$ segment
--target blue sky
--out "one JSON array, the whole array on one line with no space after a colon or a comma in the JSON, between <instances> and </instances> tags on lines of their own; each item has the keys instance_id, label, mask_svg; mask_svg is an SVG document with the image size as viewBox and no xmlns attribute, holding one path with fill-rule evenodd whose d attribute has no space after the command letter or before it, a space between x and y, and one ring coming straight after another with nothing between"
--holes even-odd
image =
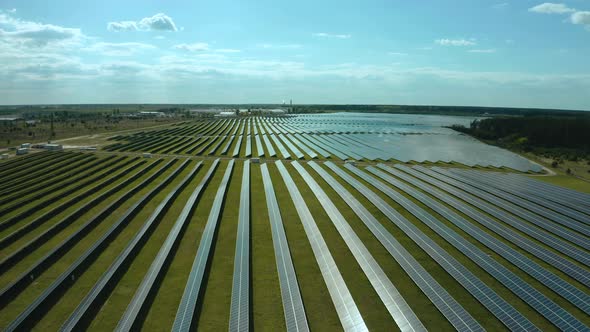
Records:
<instances>
[{"instance_id":1,"label":"blue sky","mask_svg":"<svg viewBox=\"0 0 590 332\"><path fill-rule=\"evenodd\" d=\"M571 0L561 3L523 0L506 2L474 0L437 1L396 1L392 0L336 1L217 0L213 1L140 1L0 0L0 104L101 103L278 103L292 98L295 103L477 105L579 109L590 110L590 0Z\"/></svg>"}]
</instances>

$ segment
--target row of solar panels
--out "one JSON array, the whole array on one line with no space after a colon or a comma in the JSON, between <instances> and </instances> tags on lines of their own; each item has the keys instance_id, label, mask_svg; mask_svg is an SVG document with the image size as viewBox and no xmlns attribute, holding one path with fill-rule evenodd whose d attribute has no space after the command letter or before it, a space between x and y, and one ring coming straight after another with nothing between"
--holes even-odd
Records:
<instances>
[{"instance_id":1,"label":"row of solar panels","mask_svg":"<svg viewBox=\"0 0 590 332\"><path fill-rule=\"evenodd\" d=\"M586 328L581 322L460 236L403 196L351 165L345 165L349 170L383 192L405 208L487 271L559 328L565 330L582 330ZM327 163L328 167L372 202L393 222L421 247L511 330L532 330L536 327L407 220L371 191L332 163ZM456 328L463 330L478 330L482 327L441 288L400 245L383 229L379 229L378 223L348 191L312 161L311 166L347 202L435 305ZM312 190L343 238L399 327L403 329L420 330L424 327L388 279L323 190L302 166L296 162L292 164ZM584 293L473 226L459 216L436 201L370 166L369 171L401 190L411 195L544 284L588 314L588 296ZM273 240L287 325L290 330L308 330L305 314L284 231L278 205L266 165L261 166L273 236ZM215 199L175 321L174 330L189 330L200 292L200 288L209 256L209 251L233 165L233 159L229 164ZM216 160L202 182L195 191L166 241L120 322L119 330L127 330L131 328L170 250L195 203L196 199L218 164ZM142 242L154 221L173 199L175 194L189 181L200 165L200 163L159 206L115 262L103 276L64 326L72 331L120 268ZM9 330L22 325L47 298L63 285L66 278L81 268L107 238L103 237L65 273L10 326ZM282 163L278 162L277 167L290 192L313 245L312 239L317 239L318 232L313 230L313 219L297 189ZM331 293L342 295L346 285L342 282L333 282L337 267L321 264L319 257L330 255L324 243L323 247L319 245L314 251L320 267L324 266L325 280ZM335 306L348 314L338 313L343 325L363 329L362 316L355 314L355 304L332 295ZM418 167L414 168L421 172L397 165L405 174L380 164L382 169L417 186L415 182L408 181L410 173L415 178L440 178L445 170L438 169L437 173ZM159 189L180 173L187 161L125 214L113 227L110 235ZM243 246L236 245L236 261L248 255ZM240 300L238 307L243 317L248 301ZM240 225L247 222L241 218L247 203L240 203ZM245 166L242 194L245 197L246 170ZM467 188L466 184L453 182L457 188ZM437 189L421 186L431 194ZM246 273L242 262L239 274ZM332 280L326 277L331 270ZM236 326L248 326L239 322Z\"/></svg>"},{"instance_id":2,"label":"row of solar panels","mask_svg":"<svg viewBox=\"0 0 590 332\"><path fill-rule=\"evenodd\" d=\"M301 134L307 135L316 145L325 150L330 150L335 157L342 159L389 160L393 159L405 162L412 160L420 162L425 161L459 162L469 166L481 166L508 167L522 171L539 171L540 168L521 157L500 149L473 141L457 135L414 135L410 138L403 135L360 134L342 134L336 131L323 131L321 135L309 130L299 130L285 123L273 119L256 117L248 119L228 119L208 122L195 126L190 126L193 134L205 135L199 139L183 136L145 136L150 144L135 146L132 151L144 150L159 153L215 154L218 150L225 154L239 129L243 135L245 127L248 136L252 127L252 137L255 141L259 157L265 156L272 157L277 155L267 136L274 141L283 159L293 158L286 148L292 151L294 159L303 159L303 151L313 159L320 151L295 140L286 138ZM178 128L171 131L161 130L149 135L166 134L187 134ZM123 150L128 150L138 143L120 145ZM483 149L486 153L473 154L468 151L479 151ZM447 143L434 143L441 140L451 140ZM239 153L233 153L234 158Z\"/></svg>"}]
</instances>

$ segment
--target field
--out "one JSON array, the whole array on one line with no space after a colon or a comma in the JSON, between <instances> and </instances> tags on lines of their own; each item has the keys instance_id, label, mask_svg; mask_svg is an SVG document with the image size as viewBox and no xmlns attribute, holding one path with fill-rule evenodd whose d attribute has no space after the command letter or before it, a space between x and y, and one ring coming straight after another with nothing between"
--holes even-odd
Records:
<instances>
[{"instance_id":1,"label":"field","mask_svg":"<svg viewBox=\"0 0 590 332\"><path fill-rule=\"evenodd\" d=\"M367 123L337 131L339 125L314 119L247 117L243 118L183 122L101 138L98 151L41 152L0 161L0 327L4 330L172 330L314 330L318 331L353 330L389 331L410 329L440 331L463 330L587 330L590 325L590 195L557 186L564 180L534 174L534 165L504 154L502 162L471 167L451 161L407 159L381 138L396 134L366 130Z\"/></svg>"},{"instance_id":2,"label":"field","mask_svg":"<svg viewBox=\"0 0 590 332\"><path fill-rule=\"evenodd\" d=\"M114 119L102 117L96 118L95 116L90 119L73 119L54 122L52 135L50 119L39 120L35 123L28 124L24 121L17 121L13 123L0 123L0 151L23 143L47 142L48 140L57 141L81 136L90 137L94 139L89 143L95 143L97 138L108 133L129 130L133 130L164 125L174 122L179 122L180 120L172 118L122 119ZM88 143L88 141L84 142L80 138L77 142L83 144Z\"/></svg>"}]
</instances>

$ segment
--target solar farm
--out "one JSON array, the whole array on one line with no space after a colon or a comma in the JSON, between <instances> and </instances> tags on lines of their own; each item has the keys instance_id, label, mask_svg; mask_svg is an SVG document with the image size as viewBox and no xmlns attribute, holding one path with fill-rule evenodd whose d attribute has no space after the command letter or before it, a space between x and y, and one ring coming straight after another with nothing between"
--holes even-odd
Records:
<instances>
[{"instance_id":1,"label":"solar farm","mask_svg":"<svg viewBox=\"0 0 590 332\"><path fill-rule=\"evenodd\" d=\"M482 143L444 127L457 120L432 116L416 120L406 115L313 114L275 117L252 116L189 121L112 136L96 151L39 152L0 161L0 328L7 331L49 330L246 331L397 331L500 331L590 331L590 195L536 180L541 167L513 153Z\"/></svg>"}]
</instances>

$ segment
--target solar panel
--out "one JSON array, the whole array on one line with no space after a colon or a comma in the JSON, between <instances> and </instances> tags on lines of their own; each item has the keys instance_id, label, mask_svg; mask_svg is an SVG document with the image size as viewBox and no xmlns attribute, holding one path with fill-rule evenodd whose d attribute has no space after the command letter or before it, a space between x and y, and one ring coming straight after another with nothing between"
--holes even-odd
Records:
<instances>
[{"instance_id":1,"label":"solar panel","mask_svg":"<svg viewBox=\"0 0 590 332\"><path fill-rule=\"evenodd\" d=\"M232 153L232 157L234 157L234 158L239 156L239 152L240 150L243 137L242 135L239 135L237 139L236 144Z\"/></svg>"},{"instance_id":2,"label":"solar panel","mask_svg":"<svg viewBox=\"0 0 590 332\"><path fill-rule=\"evenodd\" d=\"M282 298L283 307L287 331L309 331L307 320L292 261L287 240L282 223L281 215L270 175L268 171L267 164L262 164L261 167L262 176L272 233L273 244Z\"/></svg>"},{"instance_id":3,"label":"solar panel","mask_svg":"<svg viewBox=\"0 0 590 332\"><path fill-rule=\"evenodd\" d=\"M183 228L185 228L204 188L210 180L213 173L218 165L219 161L215 160L199 184L193 191L186 203L155 258L137 290L117 326L117 330L131 330L140 313L143 309L147 298L154 289L154 284L163 272L163 267L172 257L171 253L174 246L180 239L180 234Z\"/></svg>"},{"instance_id":4,"label":"solar panel","mask_svg":"<svg viewBox=\"0 0 590 332\"><path fill-rule=\"evenodd\" d=\"M341 144L337 142L330 137L333 135L315 135L316 140L321 141L327 146L331 147L332 149L337 150L346 155L346 159L351 158L359 160L364 158L358 154L351 151L350 150L348 146Z\"/></svg>"},{"instance_id":5,"label":"solar panel","mask_svg":"<svg viewBox=\"0 0 590 332\"><path fill-rule=\"evenodd\" d=\"M226 136L221 136L221 137L218 141L210 150L208 154L211 155L213 155L225 140L226 138ZM218 138L217 136L216 138Z\"/></svg>"},{"instance_id":6,"label":"solar panel","mask_svg":"<svg viewBox=\"0 0 590 332\"><path fill-rule=\"evenodd\" d=\"M227 154L228 151L235 138L235 136L233 135L231 136L230 136L220 153L220 154L224 155Z\"/></svg>"},{"instance_id":7,"label":"solar panel","mask_svg":"<svg viewBox=\"0 0 590 332\"><path fill-rule=\"evenodd\" d=\"M590 194L580 192L570 189L531 179L521 175L515 174L508 174L507 177L517 178L522 181L526 181L537 190L543 190L547 194L554 196L560 197L567 200L572 200L577 203L585 205L590 207Z\"/></svg>"},{"instance_id":8,"label":"solar panel","mask_svg":"<svg viewBox=\"0 0 590 332\"><path fill-rule=\"evenodd\" d=\"M410 277L413 281L453 326L456 330L484 330L479 324L414 258L381 224L353 195L329 174L317 164L313 162L309 162L310 166L335 190L357 215L392 256ZM338 169L333 163L326 163L330 169L338 173Z\"/></svg>"},{"instance_id":9,"label":"solar panel","mask_svg":"<svg viewBox=\"0 0 590 332\"><path fill-rule=\"evenodd\" d=\"M302 134L302 138L303 137L317 146L342 160L344 160L348 159L348 155L336 149L332 146L328 144L320 137L322 135L316 135Z\"/></svg>"},{"instance_id":10,"label":"solar panel","mask_svg":"<svg viewBox=\"0 0 590 332\"><path fill-rule=\"evenodd\" d=\"M401 219L395 220L391 220L428 253L450 274L507 327L512 330L518 330L525 331L538 330L528 319L521 314L477 277L420 230L406 219ZM442 224L435 220L430 220L427 213L418 208L404 197L398 193L366 173L347 163L346 168L381 191L429 226L436 226ZM448 239L459 241L458 237L453 237Z\"/></svg>"},{"instance_id":11,"label":"solar panel","mask_svg":"<svg viewBox=\"0 0 590 332\"><path fill-rule=\"evenodd\" d=\"M550 288L585 312L590 314L590 296L579 290L510 247L472 224L457 214L428 196L416 190L381 171L369 166L367 170L402 191L410 195L453 223L472 237L542 283ZM569 314L550 300L498 263L475 247L472 246L473 250L478 253L482 261L488 261L487 265L480 263L481 267L496 277L509 279L503 282L507 287L523 298L523 300L539 311L549 308L550 312L566 319ZM456 247L464 253L468 252L463 247L469 246L466 241L447 227L442 225L438 227L440 232L445 232L443 238L449 233L460 240L456 242L463 242L462 247ZM554 322L562 319L553 318ZM492 266L496 266L497 270L493 270ZM499 271L500 275L493 271Z\"/></svg>"},{"instance_id":12,"label":"solar panel","mask_svg":"<svg viewBox=\"0 0 590 332\"><path fill-rule=\"evenodd\" d=\"M281 161L277 161L276 165L285 183L290 194L305 231L315 257L333 302L343 328L346 331L368 331L360 313L354 301L322 236L313 217L295 183Z\"/></svg>"},{"instance_id":13,"label":"solar panel","mask_svg":"<svg viewBox=\"0 0 590 332\"><path fill-rule=\"evenodd\" d=\"M96 253L104 250L104 246L117 234L121 227L138 213L140 209L144 207L155 195L167 185L177 176L179 172L173 172L130 207L110 228L81 255L61 274L21 313L6 327L6 331L13 331L17 330L30 329L29 325L34 322L33 316L38 314L42 306L46 302L59 291L70 286L69 280L71 276L81 273L87 268L92 259L96 257ZM168 163L165 167L171 165L175 160ZM157 172L158 176L162 173Z\"/></svg>"},{"instance_id":14,"label":"solar panel","mask_svg":"<svg viewBox=\"0 0 590 332\"><path fill-rule=\"evenodd\" d=\"M260 137L260 135L254 135L255 141L257 152L258 157L263 157L265 154L264 149L261 142Z\"/></svg>"},{"instance_id":15,"label":"solar panel","mask_svg":"<svg viewBox=\"0 0 590 332\"><path fill-rule=\"evenodd\" d=\"M263 140L266 145L266 146L268 153L268 157L276 157L276 152L269 139L268 140L268 135L262 135Z\"/></svg>"},{"instance_id":16,"label":"solar panel","mask_svg":"<svg viewBox=\"0 0 590 332\"><path fill-rule=\"evenodd\" d=\"M210 253L210 249L218 222L227 187L235 161L232 158L229 162L216 194L207 222L203 231L199 245L179 307L173 324L172 331L189 331L191 327L194 311L198 301L204 276L205 270L208 264Z\"/></svg>"},{"instance_id":17,"label":"solar panel","mask_svg":"<svg viewBox=\"0 0 590 332\"><path fill-rule=\"evenodd\" d=\"M100 297L105 296L105 292L108 292L108 285L113 282L115 277L120 274L126 263L133 259L136 255L135 254L148 239L154 227L157 225L156 220L164 215L176 198L196 173L201 164L199 162L166 197L162 200L142 226L115 260L103 274L62 326L61 331L73 331L79 328L79 324L87 314L89 309L96 304L101 305L97 301ZM187 158L177 170L181 172L190 160Z\"/></svg>"},{"instance_id":18,"label":"solar panel","mask_svg":"<svg viewBox=\"0 0 590 332\"><path fill-rule=\"evenodd\" d=\"M330 157L330 153L325 150L306 138L299 134L296 134L292 137L299 139L299 140L307 145L325 158L329 158Z\"/></svg>"},{"instance_id":19,"label":"solar panel","mask_svg":"<svg viewBox=\"0 0 590 332\"><path fill-rule=\"evenodd\" d=\"M377 166L432 195L468 216L483 226L499 235L554 267L557 268L583 284L590 283L590 276L588 276L586 270L561 256L512 230L512 229L497 222L486 215L480 213L473 208L439 189L427 184L421 180L408 174L384 165Z\"/></svg>"},{"instance_id":20,"label":"solar panel","mask_svg":"<svg viewBox=\"0 0 590 332\"><path fill-rule=\"evenodd\" d=\"M547 217L552 219L555 212L569 217L586 224L590 224L590 210L578 205L574 209L566 206L568 202L562 202L556 203L552 202L550 198L534 191L529 191L526 185L521 183L516 185L513 180L509 180L506 176L491 172L473 171L463 171L456 169L452 169L451 172L464 176L477 183L495 188L519 197L522 199L538 204L538 206L553 210ZM580 209L588 214L575 211ZM567 220L564 225L571 227L566 224L571 222ZM590 231L587 228L583 233ZM493 194L495 192L488 191ZM538 197L535 193L539 194ZM535 210L530 210L534 212Z\"/></svg>"},{"instance_id":21,"label":"solar panel","mask_svg":"<svg viewBox=\"0 0 590 332\"><path fill-rule=\"evenodd\" d=\"M246 137L246 144L245 153L245 157L250 157L252 154L252 150L251 137L252 136L248 135Z\"/></svg>"},{"instance_id":22,"label":"solar panel","mask_svg":"<svg viewBox=\"0 0 590 332\"><path fill-rule=\"evenodd\" d=\"M471 197L461 194L457 189L466 192L475 196L475 190L467 186L452 180L440 174L420 166L414 166L413 169L418 171L425 175L429 175L427 178L419 177L429 182L429 177L439 180L437 186L446 190L451 190L453 195L458 194L463 199L469 200L470 203L478 206L495 217L505 221L512 226L536 238L546 244L568 256L590 267L590 257L582 250L560 239L549 233L544 232L516 218L512 215L504 212L493 206L490 207L490 201L497 201L492 195L488 195L484 193L477 195L486 201L475 200ZM442 181L447 182L453 182L456 188L454 189L440 183ZM396 168L404 169L402 165L396 164ZM499 202L499 207L504 207L505 204Z\"/></svg>"},{"instance_id":23,"label":"solar panel","mask_svg":"<svg viewBox=\"0 0 590 332\"><path fill-rule=\"evenodd\" d=\"M297 158L298 159L303 159L304 157L303 153L296 147L293 144L293 143L288 140L282 135L280 134L278 134L274 136L276 136L281 140L282 140L285 145L290 149Z\"/></svg>"},{"instance_id":24,"label":"solar panel","mask_svg":"<svg viewBox=\"0 0 590 332\"><path fill-rule=\"evenodd\" d=\"M426 329L401 295L375 260L368 250L324 191L311 176L297 161L291 163L309 186L352 253L393 319L402 331L425 331Z\"/></svg>"},{"instance_id":25,"label":"solar panel","mask_svg":"<svg viewBox=\"0 0 590 332\"><path fill-rule=\"evenodd\" d=\"M290 153L289 153L280 141L278 140L277 135L270 135L270 137L275 144L279 150L280 153L284 159L290 159L291 157Z\"/></svg>"},{"instance_id":26,"label":"solar panel","mask_svg":"<svg viewBox=\"0 0 590 332\"><path fill-rule=\"evenodd\" d=\"M289 134L285 134L285 138L288 139L289 139L297 146L301 149L309 156L313 159L314 159L318 157L316 153L307 146L305 145L293 135Z\"/></svg>"},{"instance_id":27,"label":"solar panel","mask_svg":"<svg viewBox=\"0 0 590 332\"><path fill-rule=\"evenodd\" d=\"M250 288L249 275L250 271L249 267L250 253L249 243L250 239L250 235L249 231L250 225L250 160L245 160L243 167L243 172L241 188L236 246L234 261L234 266L232 288L232 294L230 310L229 332L248 331L249 327L249 294Z\"/></svg>"},{"instance_id":28,"label":"solar panel","mask_svg":"<svg viewBox=\"0 0 590 332\"><path fill-rule=\"evenodd\" d=\"M505 191L505 189L499 190L487 184L482 184L473 180L473 175L463 174L459 174L455 172L450 172L434 166L432 169L453 179L462 182L480 190L487 192L507 201L533 212L538 215L572 229L587 236L590 236L590 228L583 224L566 216L562 215L514 195ZM585 237L579 236L579 240L582 241ZM590 223L590 217L586 218ZM481 174L476 177L481 178ZM572 236L576 236L579 234L575 234ZM587 248L590 248L589 244Z\"/></svg>"}]
</instances>

